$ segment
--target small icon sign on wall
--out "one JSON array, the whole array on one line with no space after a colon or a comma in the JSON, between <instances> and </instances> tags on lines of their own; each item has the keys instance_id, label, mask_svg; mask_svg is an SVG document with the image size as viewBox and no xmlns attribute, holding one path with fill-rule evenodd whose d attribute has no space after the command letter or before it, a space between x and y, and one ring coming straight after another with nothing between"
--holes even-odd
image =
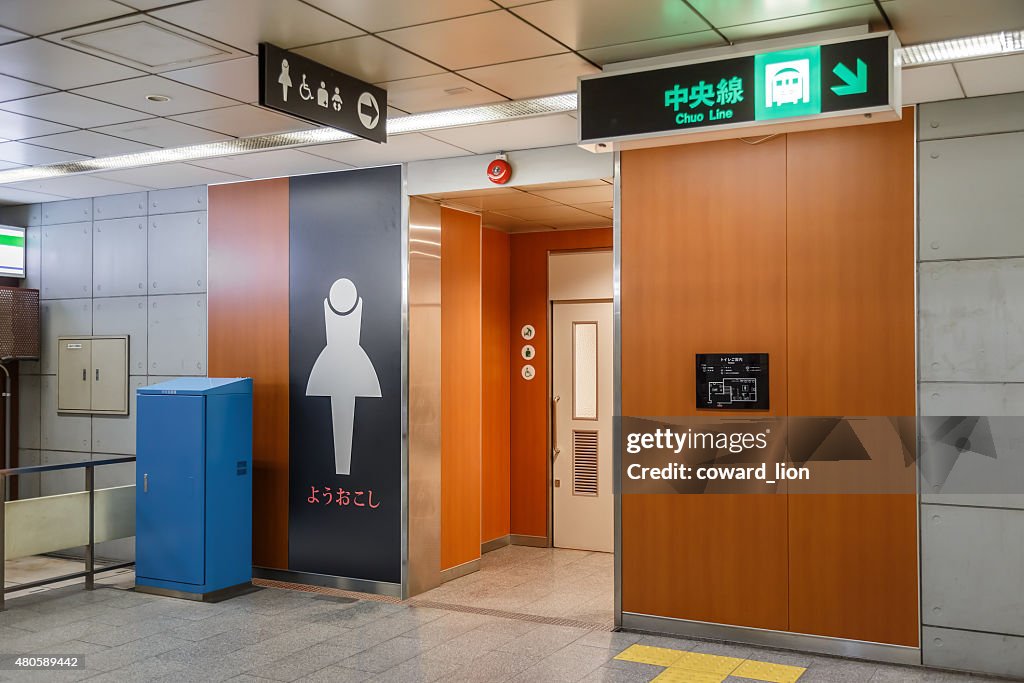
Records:
<instances>
[{"instance_id":1,"label":"small icon sign on wall","mask_svg":"<svg viewBox=\"0 0 1024 683\"><path fill-rule=\"evenodd\" d=\"M532 360L535 356L535 350L534 346L530 344L527 344L522 347L521 352L522 358L526 360Z\"/></svg>"},{"instance_id":2,"label":"small icon sign on wall","mask_svg":"<svg viewBox=\"0 0 1024 683\"><path fill-rule=\"evenodd\" d=\"M533 380L536 375L536 371L533 365L528 364L523 366L521 371L521 375L523 379L528 381Z\"/></svg>"},{"instance_id":3,"label":"small icon sign on wall","mask_svg":"<svg viewBox=\"0 0 1024 683\"><path fill-rule=\"evenodd\" d=\"M324 126L335 128L377 142L387 142L386 115L387 94L385 90L268 43L261 43L259 47L259 105Z\"/></svg>"},{"instance_id":4,"label":"small icon sign on wall","mask_svg":"<svg viewBox=\"0 0 1024 683\"><path fill-rule=\"evenodd\" d=\"M521 331L521 335L523 339L528 341L534 339L536 332L534 326L527 324L522 327Z\"/></svg>"}]
</instances>

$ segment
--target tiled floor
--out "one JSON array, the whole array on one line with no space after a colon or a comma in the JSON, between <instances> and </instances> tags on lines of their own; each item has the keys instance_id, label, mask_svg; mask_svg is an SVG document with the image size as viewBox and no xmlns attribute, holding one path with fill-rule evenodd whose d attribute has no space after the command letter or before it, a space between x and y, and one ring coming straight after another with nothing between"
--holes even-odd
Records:
<instances>
[{"instance_id":1,"label":"tiled floor","mask_svg":"<svg viewBox=\"0 0 1024 683\"><path fill-rule=\"evenodd\" d=\"M82 656L85 667L79 670L23 672L0 668L0 680L56 682L78 680L129 682L155 680L177 683L192 681L362 681L412 683L423 681L549 683L576 681L648 682L663 673L663 667L614 659L633 643L805 667L800 683L828 681L871 682L977 682L985 679L737 646L600 631L374 601L354 601L306 592L265 589L215 605L158 597L107 587L90 592L71 586L13 599L0 617L0 652ZM677 683L694 683L709 680L696 675L671 678ZM734 683L747 679L727 678Z\"/></svg>"},{"instance_id":2,"label":"tiled floor","mask_svg":"<svg viewBox=\"0 0 1024 683\"><path fill-rule=\"evenodd\" d=\"M443 584L438 588L423 594L418 598L438 603L466 606L571 620L607 627L614 622L614 583L613 554L561 549L508 546L482 555L480 571Z\"/></svg>"}]
</instances>

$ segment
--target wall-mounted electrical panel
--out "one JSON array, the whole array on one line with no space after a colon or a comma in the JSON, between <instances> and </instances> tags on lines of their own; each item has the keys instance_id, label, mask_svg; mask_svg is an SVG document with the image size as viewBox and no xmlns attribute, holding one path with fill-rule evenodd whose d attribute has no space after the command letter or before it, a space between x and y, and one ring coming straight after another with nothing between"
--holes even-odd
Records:
<instances>
[{"instance_id":1,"label":"wall-mounted electrical panel","mask_svg":"<svg viewBox=\"0 0 1024 683\"><path fill-rule=\"evenodd\" d=\"M129 411L128 378L128 336L82 336L78 337L59 337L58 342L58 376L57 411L67 413L88 413L114 415L127 415Z\"/></svg>"}]
</instances>

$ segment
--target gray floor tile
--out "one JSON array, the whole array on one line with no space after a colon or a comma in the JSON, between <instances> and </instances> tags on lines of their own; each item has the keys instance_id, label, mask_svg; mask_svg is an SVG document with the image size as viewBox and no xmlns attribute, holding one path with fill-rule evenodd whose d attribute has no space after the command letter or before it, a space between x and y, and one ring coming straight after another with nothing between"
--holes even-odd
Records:
<instances>
[{"instance_id":1,"label":"gray floor tile","mask_svg":"<svg viewBox=\"0 0 1024 683\"><path fill-rule=\"evenodd\" d=\"M612 651L617 654L633 644L637 643L642 638L640 634L621 632L593 631L588 633L576 641L577 644L600 648Z\"/></svg>"},{"instance_id":2,"label":"gray floor tile","mask_svg":"<svg viewBox=\"0 0 1024 683\"><path fill-rule=\"evenodd\" d=\"M581 680L587 683L646 683L661 674L664 668L640 664L636 664L632 667L624 668L601 667L584 676Z\"/></svg>"},{"instance_id":3,"label":"gray floor tile","mask_svg":"<svg viewBox=\"0 0 1024 683\"><path fill-rule=\"evenodd\" d=\"M569 682L578 681L592 672L608 663L614 655L606 650L574 643L540 660L525 672L550 681Z\"/></svg>"},{"instance_id":4,"label":"gray floor tile","mask_svg":"<svg viewBox=\"0 0 1024 683\"><path fill-rule=\"evenodd\" d=\"M496 651L488 653L471 661L441 680L447 683L488 683L494 681L502 681L513 680L518 676L529 670L537 663L537 659L523 654Z\"/></svg>"},{"instance_id":5,"label":"gray floor tile","mask_svg":"<svg viewBox=\"0 0 1024 683\"><path fill-rule=\"evenodd\" d=\"M542 625L537 628L511 641L502 645L497 649L538 658L544 658L587 634L588 630L562 626Z\"/></svg>"},{"instance_id":6,"label":"gray floor tile","mask_svg":"<svg viewBox=\"0 0 1024 683\"><path fill-rule=\"evenodd\" d=\"M457 671L464 662L451 662L441 659L434 659L420 656L405 661L371 678L372 683L431 683Z\"/></svg>"},{"instance_id":7,"label":"gray floor tile","mask_svg":"<svg viewBox=\"0 0 1024 683\"><path fill-rule=\"evenodd\" d=\"M377 673L381 673L405 661L422 655L423 649L418 641L410 638L397 637L374 646L341 662L343 667Z\"/></svg>"},{"instance_id":8,"label":"gray floor tile","mask_svg":"<svg viewBox=\"0 0 1024 683\"><path fill-rule=\"evenodd\" d=\"M332 665L299 680L310 683L361 683L369 680L373 677L373 673L356 669L351 669L338 665Z\"/></svg>"},{"instance_id":9,"label":"gray floor tile","mask_svg":"<svg viewBox=\"0 0 1024 683\"><path fill-rule=\"evenodd\" d=\"M289 682L314 673L331 665L336 664L358 653L359 648L343 643L319 643L308 648L294 652L279 660L253 670L249 672L271 680Z\"/></svg>"}]
</instances>

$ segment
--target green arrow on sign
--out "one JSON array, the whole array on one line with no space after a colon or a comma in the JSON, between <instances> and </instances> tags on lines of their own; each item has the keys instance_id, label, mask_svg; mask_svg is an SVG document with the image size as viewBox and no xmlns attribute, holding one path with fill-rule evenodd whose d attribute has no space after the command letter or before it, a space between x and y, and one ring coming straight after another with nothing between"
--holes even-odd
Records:
<instances>
[{"instance_id":1,"label":"green arrow on sign","mask_svg":"<svg viewBox=\"0 0 1024 683\"><path fill-rule=\"evenodd\" d=\"M832 91L837 95L841 96L864 93L867 92L868 85L867 80L867 66L859 57L857 60L857 71L855 75L845 64L840 63L833 69L833 73L841 79L846 85L831 86Z\"/></svg>"}]
</instances>

